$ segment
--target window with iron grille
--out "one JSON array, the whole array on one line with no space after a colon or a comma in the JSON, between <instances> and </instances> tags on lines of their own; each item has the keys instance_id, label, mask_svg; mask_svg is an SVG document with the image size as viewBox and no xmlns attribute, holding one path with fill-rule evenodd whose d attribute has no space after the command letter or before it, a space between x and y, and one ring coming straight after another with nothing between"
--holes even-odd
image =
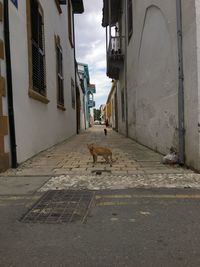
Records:
<instances>
[{"instance_id":1,"label":"window with iron grille","mask_svg":"<svg viewBox=\"0 0 200 267\"><path fill-rule=\"evenodd\" d=\"M37 0L30 0L31 23L31 35L32 57L32 89L40 94L44 96L46 96L46 89L45 70L45 60L44 39L44 33L43 14L42 10Z\"/></svg>"},{"instance_id":2,"label":"window with iron grille","mask_svg":"<svg viewBox=\"0 0 200 267\"><path fill-rule=\"evenodd\" d=\"M128 11L127 9L128 17L128 39L130 40L131 37L133 32L133 21L132 6L132 0L128 0Z\"/></svg>"},{"instance_id":3,"label":"window with iron grille","mask_svg":"<svg viewBox=\"0 0 200 267\"><path fill-rule=\"evenodd\" d=\"M58 105L64 106L64 87L63 68L63 59L62 48L60 44L60 40L58 36L56 39L56 53L57 71L57 101Z\"/></svg>"}]
</instances>

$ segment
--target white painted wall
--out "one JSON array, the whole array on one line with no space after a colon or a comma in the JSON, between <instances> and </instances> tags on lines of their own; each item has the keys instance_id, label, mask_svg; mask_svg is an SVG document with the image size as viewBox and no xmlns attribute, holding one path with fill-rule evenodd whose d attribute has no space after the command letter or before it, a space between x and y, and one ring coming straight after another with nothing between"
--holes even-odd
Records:
<instances>
[{"instance_id":1,"label":"white painted wall","mask_svg":"<svg viewBox=\"0 0 200 267\"><path fill-rule=\"evenodd\" d=\"M119 80L117 84L117 91L118 109L118 131L123 134L126 135L126 99L125 95L126 89L126 83L125 78L126 80L125 72L126 74L126 68L125 63L126 65L126 58L124 61L124 66L121 68ZM126 32L125 31L125 21L126 17L125 13L126 7L126 1L122 1L122 6L123 10L119 26L122 32L121 36L125 36ZM124 119L122 119L122 97L121 93L123 89L124 93ZM126 56L125 44L125 39L123 39L122 44L122 50L124 54L125 58ZM129 56L128 54L127 58Z\"/></svg>"},{"instance_id":2,"label":"white painted wall","mask_svg":"<svg viewBox=\"0 0 200 267\"><path fill-rule=\"evenodd\" d=\"M127 48L127 72L128 126L128 136L147 146L164 154L169 152L171 146L178 148L178 60L177 34L176 1L172 0L165 1L161 0L133 0L133 33ZM200 89L199 87L200 75L200 0L182 0L183 44L184 84L185 118L185 142L186 164L199 170L200 168L200 105ZM125 134L125 123L121 120L122 116L121 103L121 91L125 86L125 66L121 71L119 80L117 84L118 106L118 128L120 133ZM123 10L121 19L122 27L122 35L125 35L125 4L123 1Z\"/></svg>"},{"instance_id":3,"label":"white painted wall","mask_svg":"<svg viewBox=\"0 0 200 267\"><path fill-rule=\"evenodd\" d=\"M200 40L200 0L183 0L183 31L183 50L184 56L183 60L184 66L184 72L185 102L185 119L186 133L185 137L186 147L186 161L188 165L200 170L200 152L199 137L200 127L198 127L200 120L200 80Z\"/></svg>"},{"instance_id":4,"label":"white painted wall","mask_svg":"<svg viewBox=\"0 0 200 267\"><path fill-rule=\"evenodd\" d=\"M177 138L178 116L178 99L177 95L178 91L177 56L176 16L176 6L174 0L160 1L144 0L146 1L133 1L133 34L128 46L127 67L127 84L128 90L129 136L136 139L143 144L161 152L166 153L172 145L178 147Z\"/></svg>"},{"instance_id":5,"label":"white painted wall","mask_svg":"<svg viewBox=\"0 0 200 267\"><path fill-rule=\"evenodd\" d=\"M10 24L11 50L13 77L13 83L15 122L16 133L17 153L18 162L21 162L41 151L75 134L76 132L76 110L72 108L71 91L71 78L75 81L73 50L70 45L68 38L67 6L62 6L63 13L60 16L54 1L41 0L40 2L43 8L44 14L45 45L46 61L47 98L51 101L46 105L28 96L29 77L28 74L28 58L27 35L26 1L18 1L18 10L10 2ZM66 111L62 111L57 108L56 68L56 61L55 44L54 35L60 35L61 44L63 51L64 90L64 98Z\"/></svg>"}]
</instances>

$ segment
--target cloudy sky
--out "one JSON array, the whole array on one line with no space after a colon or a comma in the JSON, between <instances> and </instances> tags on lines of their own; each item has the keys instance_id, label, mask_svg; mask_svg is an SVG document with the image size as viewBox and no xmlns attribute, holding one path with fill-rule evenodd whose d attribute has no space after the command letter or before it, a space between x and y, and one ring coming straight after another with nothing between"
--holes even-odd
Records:
<instances>
[{"instance_id":1,"label":"cloudy sky","mask_svg":"<svg viewBox=\"0 0 200 267\"><path fill-rule=\"evenodd\" d=\"M84 0L84 13L79 15L75 15L75 25L76 47L76 58L78 62L85 63L89 65L90 83L96 84L96 93L94 96L96 103L96 108L99 108L100 105L105 103L109 92L111 87L111 80L106 75L106 43L105 28L101 27L102 17L103 0Z\"/></svg>"}]
</instances>

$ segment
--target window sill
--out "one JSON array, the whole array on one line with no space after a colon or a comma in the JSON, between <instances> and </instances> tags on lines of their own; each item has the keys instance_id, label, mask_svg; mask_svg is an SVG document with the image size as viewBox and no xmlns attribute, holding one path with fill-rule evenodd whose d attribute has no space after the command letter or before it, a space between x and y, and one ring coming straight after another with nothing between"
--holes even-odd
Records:
<instances>
[{"instance_id":1,"label":"window sill","mask_svg":"<svg viewBox=\"0 0 200 267\"><path fill-rule=\"evenodd\" d=\"M63 111L67 110L66 109L65 107L59 104L57 104L57 108Z\"/></svg>"},{"instance_id":2,"label":"window sill","mask_svg":"<svg viewBox=\"0 0 200 267\"><path fill-rule=\"evenodd\" d=\"M32 89L29 89L28 96L29 94L29 98L30 97L41 102L45 104L48 104L50 101L47 99L48 98L40 94Z\"/></svg>"},{"instance_id":3,"label":"window sill","mask_svg":"<svg viewBox=\"0 0 200 267\"><path fill-rule=\"evenodd\" d=\"M59 3L59 0L55 0L55 3L57 7L59 14L63 13L62 12L62 10Z\"/></svg>"}]
</instances>

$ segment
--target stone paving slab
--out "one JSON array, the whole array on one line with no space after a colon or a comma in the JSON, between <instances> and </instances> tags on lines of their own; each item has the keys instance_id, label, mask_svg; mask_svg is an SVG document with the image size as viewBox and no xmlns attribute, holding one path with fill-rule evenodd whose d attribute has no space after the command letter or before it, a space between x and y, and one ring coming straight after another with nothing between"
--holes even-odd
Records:
<instances>
[{"instance_id":1,"label":"stone paving slab","mask_svg":"<svg viewBox=\"0 0 200 267\"><path fill-rule=\"evenodd\" d=\"M118 186L123 188L137 186L167 186L173 185L183 187L193 185L195 188L197 185L196 178L199 182L199 175L188 169L179 167L178 165L163 165L161 162L163 156L145 147L130 139L125 137L108 128L108 135L104 136L103 126L98 126L87 130L79 135L72 137L67 140L44 151L23 163L16 169L10 169L0 175L4 177L39 176L48 176L55 180L56 186L59 181L65 184L69 182L69 187L73 186L73 183L79 187L81 183L90 187L99 188L114 187ZM103 146L111 147L113 154L113 161L112 166L106 163L102 158L98 157L98 161L95 165L87 147L88 143L94 143ZM106 171L111 174L105 174L100 177L95 176L95 171ZM72 179L71 183L68 179ZM101 184L98 183L100 179Z\"/></svg>"}]
</instances>

